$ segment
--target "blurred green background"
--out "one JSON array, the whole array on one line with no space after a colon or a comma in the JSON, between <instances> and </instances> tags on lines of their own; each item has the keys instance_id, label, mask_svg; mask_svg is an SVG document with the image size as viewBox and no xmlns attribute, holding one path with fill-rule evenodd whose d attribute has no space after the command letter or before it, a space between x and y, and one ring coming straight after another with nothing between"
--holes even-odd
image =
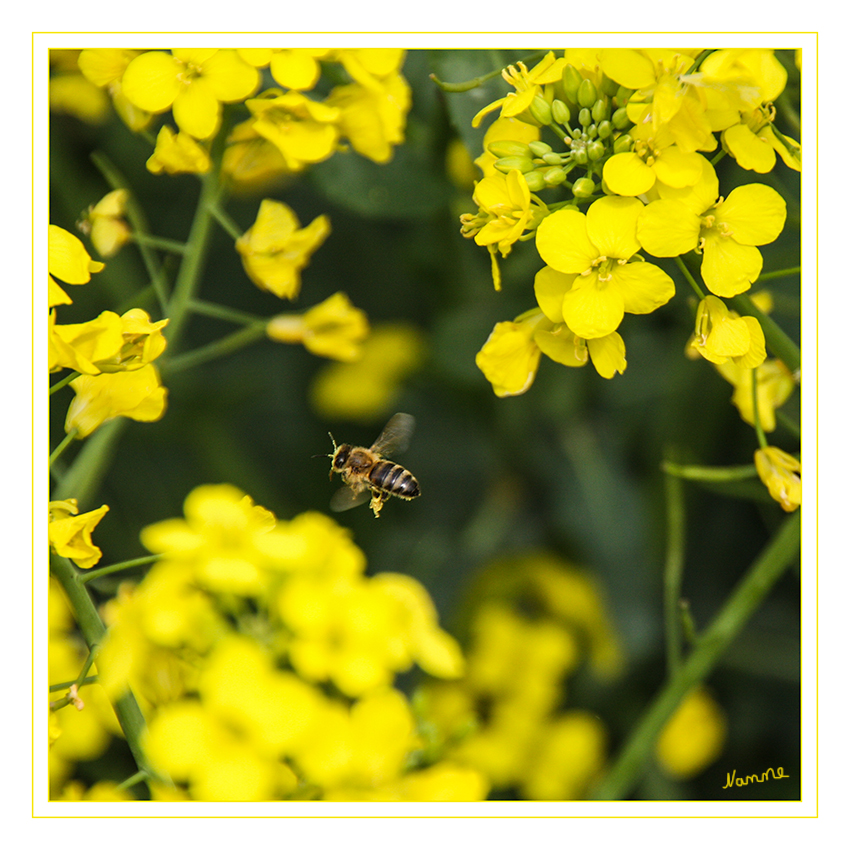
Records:
<instances>
[{"instance_id":1,"label":"blurred green background","mask_svg":"<svg viewBox=\"0 0 850 850\"><path fill-rule=\"evenodd\" d=\"M407 322L421 333L426 351L422 366L404 381L391 405L368 421L322 416L310 404L311 384L330 363L301 348L263 341L228 357L165 377L169 408L161 422L129 423L96 494L81 509L111 506L96 535L106 564L143 555L138 531L149 523L182 514L183 499L198 484L230 482L284 519L306 510L325 511L338 482L328 482L328 437L369 446L392 413L405 410L418 420L411 447L399 460L417 476L424 496L412 503L391 500L377 522L366 506L337 516L367 555L370 573L400 570L426 585L447 628L460 636L475 577L493 558L545 548L589 570L601 584L627 662L620 678L604 685L580 673L571 683L568 705L596 711L609 729L614 753L665 677L662 599L665 528L664 481L659 465L667 452L684 462L722 466L751 463L756 439L730 402L732 389L708 363L683 357L694 314L689 291L672 263L659 262L677 283L677 298L650 316L627 316L621 328L629 358L626 373L606 382L592 368L568 369L543 358L536 381L522 397L497 399L473 359L496 322L511 319L534 305L531 283L541 264L532 245L519 246L503 264L503 292L493 291L488 253L460 236L458 214L474 210L471 185L459 186L446 175L447 146L459 136L473 158L480 153L484 128L472 130L470 116L508 89L499 77L465 94L445 94L428 77L462 81L523 58L532 50L410 51L403 70L414 95L405 138L390 164L381 167L350 152L336 155L274 193L230 199L227 209L243 230L252 225L261 196L284 200L305 225L322 212L330 217L333 232L304 271L301 295L293 305L258 290L246 276L229 236L217 229L199 297L261 316L307 308L342 289L375 325ZM650 766L635 795L644 799L798 799L800 792L799 571L786 573L707 683L729 717L729 739L719 761L689 783L672 783ZM89 157L103 151L131 184L156 235L185 240L200 189L196 176L153 176L144 168L151 147L114 117L95 127L67 115L53 115L50 127L50 221L73 232L83 210L110 190ZM756 480L731 491L686 484L687 542L683 592L698 628L708 622L785 515ZM148 282L138 253L130 244L86 287L73 287L74 304L60 310L63 323L88 321L104 309L156 308L133 299ZM766 181L789 202L784 235L763 250L766 271L799 264L799 176L779 164L770 175L753 175L726 157L717 168L724 194L739 183ZM799 282L793 276L770 283L777 304L773 316L793 338L799 339ZM187 352L237 328L225 322L194 315L181 344ZM743 789L720 790L728 771L743 775L781 765L791 779ZM51 398L51 448L61 441L70 388ZM790 73L787 97L798 98L790 50L778 52ZM778 429L771 442L796 452L796 440ZM94 588L104 599L113 593L119 579L106 578ZM796 396L784 408L795 418Z\"/></svg>"}]
</instances>

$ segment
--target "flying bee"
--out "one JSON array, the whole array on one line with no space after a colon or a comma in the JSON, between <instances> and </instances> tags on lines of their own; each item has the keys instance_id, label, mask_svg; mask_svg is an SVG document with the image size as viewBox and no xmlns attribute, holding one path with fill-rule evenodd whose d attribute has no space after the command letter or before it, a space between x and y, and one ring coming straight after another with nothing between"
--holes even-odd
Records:
<instances>
[{"instance_id":1,"label":"flying bee","mask_svg":"<svg viewBox=\"0 0 850 850\"><path fill-rule=\"evenodd\" d=\"M392 496L407 500L417 498L420 494L420 487L414 476L402 466L384 458L384 454L400 453L406 449L416 421L409 414L397 413L389 421L371 448L353 446L346 443L337 445L332 435L333 453L325 456L332 458L330 477L336 472L340 474L345 485L332 496L330 509L337 512L347 510L363 503L371 497L370 508L377 519L385 502Z\"/></svg>"}]
</instances>

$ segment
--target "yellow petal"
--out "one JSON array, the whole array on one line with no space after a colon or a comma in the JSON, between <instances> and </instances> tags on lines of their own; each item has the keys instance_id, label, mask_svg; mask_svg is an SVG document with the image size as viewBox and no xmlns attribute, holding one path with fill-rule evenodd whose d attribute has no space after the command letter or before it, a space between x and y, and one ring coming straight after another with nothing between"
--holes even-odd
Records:
<instances>
[{"instance_id":1,"label":"yellow petal","mask_svg":"<svg viewBox=\"0 0 850 850\"><path fill-rule=\"evenodd\" d=\"M541 257L548 265L560 272L579 274L589 269L600 252L588 237L586 217L578 211L564 209L552 213L539 225L536 236L536 244Z\"/></svg>"}]
</instances>

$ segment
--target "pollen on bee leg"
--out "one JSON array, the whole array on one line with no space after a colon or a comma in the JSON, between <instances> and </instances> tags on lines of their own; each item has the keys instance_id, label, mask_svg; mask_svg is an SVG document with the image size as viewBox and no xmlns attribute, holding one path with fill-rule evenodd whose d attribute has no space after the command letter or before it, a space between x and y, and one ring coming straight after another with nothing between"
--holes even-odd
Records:
<instances>
[{"instance_id":1,"label":"pollen on bee leg","mask_svg":"<svg viewBox=\"0 0 850 850\"><path fill-rule=\"evenodd\" d=\"M388 498L388 495L373 490L370 505L370 507L376 519L378 518L381 510Z\"/></svg>"}]
</instances>

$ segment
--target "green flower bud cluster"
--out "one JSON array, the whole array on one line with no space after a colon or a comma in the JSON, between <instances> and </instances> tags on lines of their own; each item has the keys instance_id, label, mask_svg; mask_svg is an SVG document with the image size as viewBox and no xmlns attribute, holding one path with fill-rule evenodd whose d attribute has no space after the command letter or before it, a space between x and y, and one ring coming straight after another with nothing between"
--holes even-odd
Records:
<instances>
[{"instance_id":1,"label":"green flower bud cluster","mask_svg":"<svg viewBox=\"0 0 850 850\"><path fill-rule=\"evenodd\" d=\"M547 84L533 100L521 118L551 131L566 148L560 152L544 141L535 141L528 144L511 141L497 141L488 145L489 152L496 156L495 168L505 173L517 168L523 173L530 190L534 192L561 185L570 190L577 201L587 200L600 188L603 164L615 153L631 150L633 142L627 131L631 126L625 105L632 93L603 75L599 86L572 65L566 65L559 82ZM570 180L569 176L575 168L586 173Z\"/></svg>"}]
</instances>

